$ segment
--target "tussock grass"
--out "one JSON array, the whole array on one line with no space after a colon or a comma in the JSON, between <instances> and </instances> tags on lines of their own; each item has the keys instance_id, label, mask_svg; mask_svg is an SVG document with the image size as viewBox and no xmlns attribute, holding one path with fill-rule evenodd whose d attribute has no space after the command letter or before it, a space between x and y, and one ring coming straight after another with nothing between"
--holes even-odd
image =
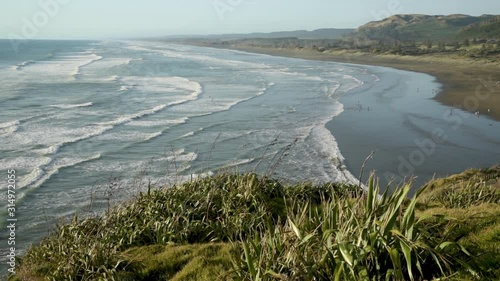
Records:
<instances>
[{"instance_id":1,"label":"tussock grass","mask_svg":"<svg viewBox=\"0 0 500 281\"><path fill-rule=\"evenodd\" d=\"M462 185L457 190L473 199L456 199L447 190L455 186L458 179L445 179L431 182L414 198L408 199L409 185L395 191L381 195L373 180L369 182L367 191L361 191L358 186L338 184L316 185L309 184L285 185L280 182L253 174L223 174L192 181L177 186L148 191L129 202L115 207L99 217L75 218L72 222L58 226L52 234L31 249L22 257L18 275L11 276L11 280L429 280L447 276L451 280L492 280L500 276L498 253L500 208L498 201L477 195L475 181L494 193L498 190L498 169L490 171L471 171L461 176Z\"/></svg>"},{"instance_id":2,"label":"tussock grass","mask_svg":"<svg viewBox=\"0 0 500 281\"><path fill-rule=\"evenodd\" d=\"M451 242L429 236L422 219L415 219L415 198L405 204L410 188L409 184L391 194L385 193L379 198L379 190L371 180L367 193L360 197L339 198L334 196L315 206L308 202L294 202L289 211L286 224L275 228L271 228L251 240L242 242L242 256L237 260L238 270L238 280L270 280L274 279L289 280L422 280L450 274L454 266L466 264L447 253L447 249L457 245Z\"/></svg>"}]
</instances>

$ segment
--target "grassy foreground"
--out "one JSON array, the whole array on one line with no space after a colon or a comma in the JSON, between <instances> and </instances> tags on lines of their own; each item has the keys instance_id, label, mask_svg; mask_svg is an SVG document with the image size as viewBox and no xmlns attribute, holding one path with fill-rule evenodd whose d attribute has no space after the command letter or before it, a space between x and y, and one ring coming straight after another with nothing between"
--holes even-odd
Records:
<instances>
[{"instance_id":1,"label":"grassy foreground","mask_svg":"<svg viewBox=\"0 0 500 281\"><path fill-rule=\"evenodd\" d=\"M360 191L356 185L330 184L319 186L309 184L285 185L277 181L252 174L236 175L224 174L197 180L173 187L151 190L128 203L121 205L101 216L82 219L75 218L72 222L58 227L53 234L29 250L21 260L17 273L11 280L434 280L500 280L500 167L481 170L472 170L447 178L432 181L420 190L414 198L408 199L409 185L403 186L392 193L380 193L376 183L371 180L366 191Z\"/></svg>"}]
</instances>

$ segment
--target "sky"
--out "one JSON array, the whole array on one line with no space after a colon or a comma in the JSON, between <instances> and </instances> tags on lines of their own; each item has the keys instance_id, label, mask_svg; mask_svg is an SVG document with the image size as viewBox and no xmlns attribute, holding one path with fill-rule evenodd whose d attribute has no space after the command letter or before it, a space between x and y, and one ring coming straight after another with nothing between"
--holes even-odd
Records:
<instances>
[{"instance_id":1,"label":"sky","mask_svg":"<svg viewBox=\"0 0 500 281\"><path fill-rule=\"evenodd\" d=\"M395 14L467 14L471 15L500 14L500 0L368 0L201 0L46 0L2 0L0 12L0 38L13 39L93 39L147 37L186 34L217 34L263 32L298 30L311 30L321 28L356 28L365 23L383 18Z\"/></svg>"}]
</instances>

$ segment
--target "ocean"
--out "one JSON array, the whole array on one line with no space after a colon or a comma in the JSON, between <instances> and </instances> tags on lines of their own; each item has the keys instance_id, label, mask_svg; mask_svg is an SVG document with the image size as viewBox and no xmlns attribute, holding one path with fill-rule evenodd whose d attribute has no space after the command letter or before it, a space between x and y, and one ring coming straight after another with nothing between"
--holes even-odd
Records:
<instances>
[{"instance_id":1,"label":"ocean","mask_svg":"<svg viewBox=\"0 0 500 281\"><path fill-rule=\"evenodd\" d=\"M344 110L337 98L366 83L376 83L378 78L365 69L333 63L327 68L320 62L282 58L231 51L153 42L29 41L21 45L18 53L14 53L9 41L0 41L0 73L2 88L0 95L0 168L7 178L7 170L14 169L17 177L16 202L18 225L18 243L22 247L43 237L57 220L90 210L97 212L106 208L109 201L126 199L151 185L158 186L172 184L222 171L237 172L256 172L293 182L303 181L324 182L351 182L355 179L343 164L343 158L334 137L324 126ZM1 221L7 217L7 180L0 183Z\"/></svg>"}]
</instances>

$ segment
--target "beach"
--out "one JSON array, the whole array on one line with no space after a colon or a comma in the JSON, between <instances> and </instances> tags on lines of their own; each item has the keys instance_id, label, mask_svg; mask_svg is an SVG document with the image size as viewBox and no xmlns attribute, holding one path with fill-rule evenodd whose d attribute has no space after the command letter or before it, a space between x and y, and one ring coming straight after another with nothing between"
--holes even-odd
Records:
<instances>
[{"instance_id":1,"label":"beach","mask_svg":"<svg viewBox=\"0 0 500 281\"><path fill-rule=\"evenodd\" d=\"M365 67L380 78L381 82L372 88L361 87L339 99L344 105L344 112L326 125L334 136L345 159L345 164L352 174L359 177L363 173L364 181L374 171L382 186L392 183L393 187L408 180L413 182L414 190L434 177L450 175L471 168L482 168L498 164L500 157L500 96L500 66L494 62L487 63L468 60L454 60L450 58L424 58L339 52L325 53L302 49L280 49L233 46L232 49L248 52L302 59L339 62ZM403 79L396 85L386 85L385 82L392 80L393 76L401 74L399 70L403 70L409 78Z\"/></svg>"},{"instance_id":2,"label":"beach","mask_svg":"<svg viewBox=\"0 0 500 281\"><path fill-rule=\"evenodd\" d=\"M498 164L500 157L500 123L484 116L480 116L436 102L434 97L441 86L432 76L413 72L395 70L391 68L366 67L381 79L374 87L361 87L339 99L344 105L344 112L328 123L327 127L335 137L349 170L358 176L364 168L364 182L368 179L370 173L374 171L382 187L393 181L393 188L403 182L413 181L413 191L435 177L446 176L472 168L484 168ZM391 81L394 76L400 76L396 82ZM367 160L371 153L374 154Z\"/></svg>"}]
</instances>

